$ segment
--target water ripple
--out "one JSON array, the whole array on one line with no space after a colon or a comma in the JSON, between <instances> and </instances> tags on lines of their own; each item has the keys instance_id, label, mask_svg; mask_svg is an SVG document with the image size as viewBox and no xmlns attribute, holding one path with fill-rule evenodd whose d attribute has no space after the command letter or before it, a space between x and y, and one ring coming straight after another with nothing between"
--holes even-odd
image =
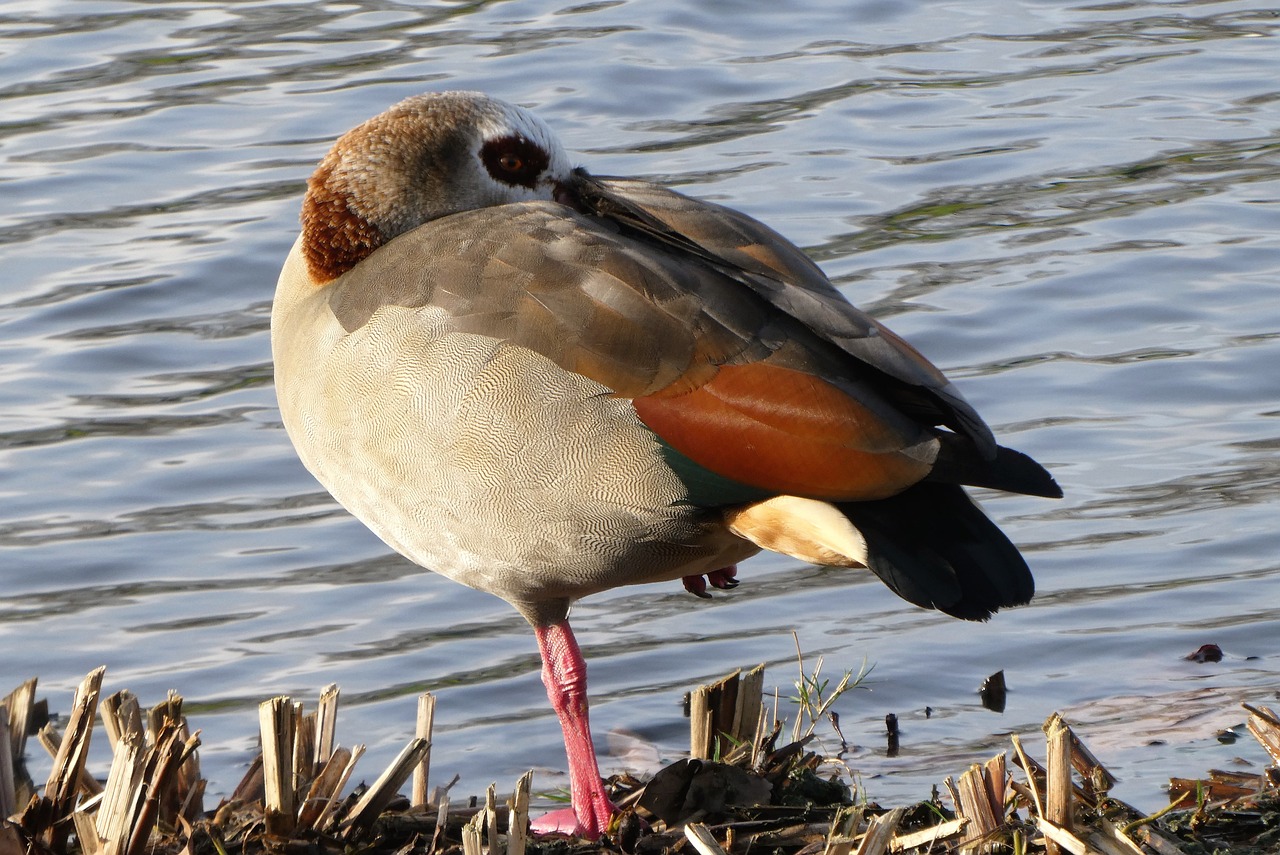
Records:
<instances>
[{"instance_id":1,"label":"water ripple","mask_svg":"<svg viewBox=\"0 0 1280 855\"><path fill-rule=\"evenodd\" d=\"M880 802L924 797L943 763L961 769L1060 707L1103 734L1125 797L1154 808L1167 773L1191 774L1232 759L1208 733L1156 751L1134 741L1159 724L1128 699L1143 695L1199 707L1270 692L1280 654L1269 603L1280 601L1279 491L1280 201L1280 14L1243 0L1091 3L971 2L698 5L664 0L454 2L42 3L14 0L0 9L0 246L0 362L0 637L14 651L0 677L39 675L57 710L86 670L106 660L109 681L153 701L178 687L204 733L213 792L229 792L250 755L256 702L279 691L310 697L332 681L344 686L344 732L370 744L370 768L389 761L411 728L415 694L440 693L435 766L465 774L464 788L564 764L527 628L507 606L396 558L330 500L298 463L279 424L271 387L268 317L272 285L293 238L306 175L334 136L395 100L425 89L476 87L536 108L597 171L646 175L751 212L807 248L854 301L891 324L950 373L1006 440L1050 463L1068 495L1060 502L981 494L983 504L1030 556L1040 583L1035 603L964 627L905 605L866 574L811 568L771 555L744 564L741 589L703 604L673 585L607 592L575 607L575 626L591 658L597 734L627 727L671 754L686 743L678 696L694 682L764 660L785 698L794 672L791 629L835 668L875 662L872 688L841 709L842 728L859 745L875 746L887 711L907 722L908 755L894 760L864 746L850 757ZM1015 691L1000 718L976 703L977 683L1003 667ZM1241 655L1193 672L1181 657L1208 640ZM507 745L500 758L472 748Z\"/></svg>"}]
</instances>

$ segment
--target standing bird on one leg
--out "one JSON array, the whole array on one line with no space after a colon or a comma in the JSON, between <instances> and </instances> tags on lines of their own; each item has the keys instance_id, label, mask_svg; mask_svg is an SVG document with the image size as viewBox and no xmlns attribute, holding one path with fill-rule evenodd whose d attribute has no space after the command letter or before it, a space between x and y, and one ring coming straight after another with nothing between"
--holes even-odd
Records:
<instances>
[{"instance_id":1,"label":"standing bird on one leg","mask_svg":"<svg viewBox=\"0 0 1280 855\"><path fill-rule=\"evenodd\" d=\"M585 665L566 618L573 600L617 586L683 578L691 591L733 584L733 564L766 547L816 564L869 567L895 592L915 604L974 621L1032 598L1033 579L1019 552L968 497L961 483L1054 498L1062 493L1049 474L1028 456L997 445L988 427L941 373L904 341L851 305L797 247L748 216L641 181L595 177L575 167L549 128L526 110L476 93L448 92L411 97L342 136L312 175L303 205L302 230L281 272L271 317L276 384L284 424L305 465L340 503L411 561L510 602L534 627L543 661L543 679L563 729L571 774L573 814L546 822L594 839L605 831L614 810L602 786L588 724Z\"/></svg>"}]
</instances>

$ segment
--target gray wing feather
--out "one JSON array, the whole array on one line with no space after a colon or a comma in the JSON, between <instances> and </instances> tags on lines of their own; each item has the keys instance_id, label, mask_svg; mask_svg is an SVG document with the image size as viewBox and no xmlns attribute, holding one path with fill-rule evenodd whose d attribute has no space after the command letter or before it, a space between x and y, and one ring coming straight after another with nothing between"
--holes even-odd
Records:
<instances>
[{"instance_id":1,"label":"gray wing feather","mask_svg":"<svg viewBox=\"0 0 1280 855\"><path fill-rule=\"evenodd\" d=\"M656 240L691 253L721 270L850 355L916 391L898 390L904 410L923 418L934 417L969 437L983 458L994 459L997 444L989 427L942 373L906 343L850 303L804 253L768 226L733 209L688 197L655 184L632 179L600 178L582 175L585 201L605 216L627 223Z\"/></svg>"}]
</instances>

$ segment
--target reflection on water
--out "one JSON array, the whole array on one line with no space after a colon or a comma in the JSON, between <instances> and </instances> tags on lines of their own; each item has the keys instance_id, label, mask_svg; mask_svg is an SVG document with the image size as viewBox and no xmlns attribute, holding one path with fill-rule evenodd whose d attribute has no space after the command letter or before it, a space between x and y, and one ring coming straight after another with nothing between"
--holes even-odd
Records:
<instances>
[{"instance_id":1,"label":"reflection on water","mask_svg":"<svg viewBox=\"0 0 1280 855\"><path fill-rule=\"evenodd\" d=\"M671 758L686 744L678 696L696 681L764 660L785 699L795 670L791 630L832 669L875 663L869 690L847 696L840 721L873 799L921 798L943 769L954 772L1063 708L1122 778L1121 796L1155 806L1163 775L1199 772L1249 748L1219 746L1211 735L1238 700L1265 698L1276 684L1280 536L1274 523L1278 477L1280 156L1276 13L1242 2L1085 4L812 2L781 12L764 5L696 6L676 2L391 4L387 3L12 3L0 9L0 363L0 637L0 690L36 674L56 710L88 668L107 663L109 688L129 687L151 703L179 688L203 731L214 792L227 792L252 751L256 702L282 691L310 700L330 681L344 687L343 739L371 743L370 770L393 755L409 732L418 691L440 694L435 767L463 773L466 792L535 766L547 788L565 767L528 630L508 607L402 562L339 510L299 466L279 426L269 378L268 306L279 264L292 241L304 178L334 136L400 98L429 88L478 88L535 107L598 172L649 176L750 211L806 247L855 301L884 318L950 373L1006 440L1052 465L1067 499L982 498L1034 563L1041 593L1034 605L967 626L910 608L863 574L801 567L768 555L747 564L742 589L703 604L673 586L609 592L578 605L574 621L591 663L599 739L626 728ZM980 708L978 684L1004 668L1011 692L1002 716ZM883 757L881 731L888 711L902 721L902 755ZM1225 662L1199 666L1180 657L1209 641L1224 647ZM1153 710L1184 708L1205 726L1171 729Z\"/></svg>"}]
</instances>

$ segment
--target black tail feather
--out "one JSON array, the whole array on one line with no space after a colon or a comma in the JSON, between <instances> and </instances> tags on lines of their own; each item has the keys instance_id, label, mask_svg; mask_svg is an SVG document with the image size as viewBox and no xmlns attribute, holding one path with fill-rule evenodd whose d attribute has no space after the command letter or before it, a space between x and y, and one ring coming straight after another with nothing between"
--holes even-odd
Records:
<instances>
[{"instance_id":1,"label":"black tail feather","mask_svg":"<svg viewBox=\"0 0 1280 855\"><path fill-rule=\"evenodd\" d=\"M1063 494L1061 488L1046 469L1028 455L1010 448L998 446L994 457L989 459L983 457L971 441L958 435L943 433L938 458L926 480L934 482L992 488L1015 493L1060 499Z\"/></svg>"},{"instance_id":2,"label":"black tail feather","mask_svg":"<svg viewBox=\"0 0 1280 855\"><path fill-rule=\"evenodd\" d=\"M922 482L895 496L881 500L837 505L866 539L869 566L893 591L914 604L968 620L985 620L1000 608L1028 603L1034 593L1034 581L1027 564L1013 544L958 485Z\"/></svg>"}]
</instances>

